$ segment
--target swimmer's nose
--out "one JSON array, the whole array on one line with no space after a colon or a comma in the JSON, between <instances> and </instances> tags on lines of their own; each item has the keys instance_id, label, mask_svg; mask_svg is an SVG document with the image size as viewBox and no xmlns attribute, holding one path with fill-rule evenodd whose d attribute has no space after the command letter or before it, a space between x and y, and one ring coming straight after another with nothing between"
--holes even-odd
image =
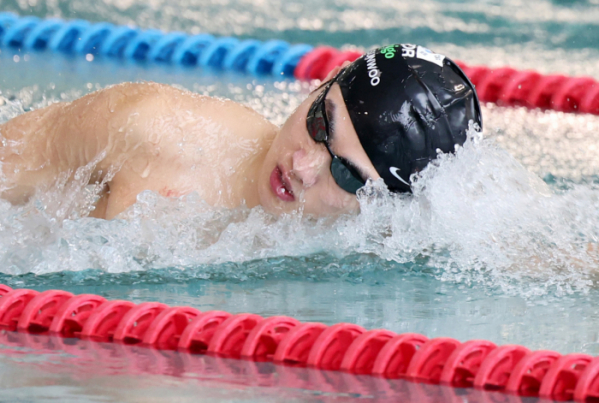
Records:
<instances>
[{"instance_id":1,"label":"swimmer's nose","mask_svg":"<svg viewBox=\"0 0 599 403\"><path fill-rule=\"evenodd\" d=\"M315 149L308 151L301 149L293 153L293 159L292 172L295 177L302 182L304 188L308 188L314 185L317 180L322 167L326 161L326 154L324 154L319 150Z\"/></svg>"}]
</instances>

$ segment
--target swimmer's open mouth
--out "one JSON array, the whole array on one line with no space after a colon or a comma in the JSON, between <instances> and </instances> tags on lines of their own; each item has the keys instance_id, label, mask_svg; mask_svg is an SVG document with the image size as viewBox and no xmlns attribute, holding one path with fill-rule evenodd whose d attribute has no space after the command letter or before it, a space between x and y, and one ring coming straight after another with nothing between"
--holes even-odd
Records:
<instances>
[{"instance_id":1,"label":"swimmer's open mouth","mask_svg":"<svg viewBox=\"0 0 599 403\"><path fill-rule=\"evenodd\" d=\"M290 184L280 168L277 165L273 170L270 177L270 182L272 190L276 194L278 198L284 201L290 202L295 200L295 198Z\"/></svg>"}]
</instances>

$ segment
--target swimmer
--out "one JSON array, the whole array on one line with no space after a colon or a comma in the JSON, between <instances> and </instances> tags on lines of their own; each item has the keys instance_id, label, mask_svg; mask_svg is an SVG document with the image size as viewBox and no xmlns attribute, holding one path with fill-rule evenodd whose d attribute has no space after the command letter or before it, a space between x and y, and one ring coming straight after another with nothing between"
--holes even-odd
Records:
<instances>
[{"instance_id":1,"label":"swimmer","mask_svg":"<svg viewBox=\"0 0 599 403\"><path fill-rule=\"evenodd\" d=\"M369 180L383 179L391 192L410 192L410 175L421 170L441 152L453 152L456 146L464 143L470 122L482 126L480 108L473 86L455 63L421 46L398 44L372 50L352 63L346 63L330 72L321 86L310 94L280 128L254 111L233 101L204 96L156 83L124 83L95 92L69 103L59 103L20 115L0 126L1 152L0 196L14 204L26 203L38 191L52 188L59 178L70 180L83 175L87 184L102 184L92 217L111 219L135 203L139 192L150 190L169 197L178 197L195 191L210 205L232 208L242 205L249 207L260 205L269 213L280 214L302 209L304 213L317 216L356 212L360 209L355 192Z\"/></svg>"}]
</instances>

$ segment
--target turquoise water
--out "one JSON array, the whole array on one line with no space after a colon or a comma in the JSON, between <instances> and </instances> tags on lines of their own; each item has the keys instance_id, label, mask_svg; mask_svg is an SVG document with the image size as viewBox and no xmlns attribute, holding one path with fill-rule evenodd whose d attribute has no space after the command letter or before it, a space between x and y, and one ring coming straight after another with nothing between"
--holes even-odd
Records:
<instances>
[{"instance_id":1,"label":"turquoise water","mask_svg":"<svg viewBox=\"0 0 599 403\"><path fill-rule=\"evenodd\" d=\"M126 299L268 315L291 315L303 321L350 322L364 326L469 340L479 338L543 349L599 355L597 267L599 257L586 248L599 240L599 149L597 117L490 107L484 107L485 131L482 139L474 138L457 155L424 172L413 197L385 199L381 204L364 198L361 216L319 221L297 215L274 219L258 209L221 210L210 208L195 196L170 201L150 192L140 195L138 203L117 219L109 222L82 217L89 191L83 185L50 189L25 206L16 207L0 201L0 283L40 290L58 288L77 293L96 293L111 299ZM599 34L598 2L453 1L299 2L225 0L203 1L0 1L0 10L42 16L58 16L177 30L343 46L372 46L392 41L420 43L472 64L504 65L599 78L599 50L594 42ZM0 336L0 401L172 401L175 394L180 401L355 401L364 399L421 401L421 392L439 402L448 397L444 387L407 394L405 384L393 384L390 390L354 377L297 385L272 368L234 367L199 356L187 361L181 356L139 350L108 352L109 361L83 342L68 350L57 340L8 339ZM96 59L93 63L49 54L14 54L3 48L0 54L0 121L53 102L73 100L91 91L124 81L152 80L177 85L200 93L231 98L251 106L279 125L309 92L310 85L157 66L124 65ZM313 370L307 377L330 376ZM480 396L465 394L465 401L475 401ZM254 372L270 374L263 379Z\"/></svg>"}]
</instances>

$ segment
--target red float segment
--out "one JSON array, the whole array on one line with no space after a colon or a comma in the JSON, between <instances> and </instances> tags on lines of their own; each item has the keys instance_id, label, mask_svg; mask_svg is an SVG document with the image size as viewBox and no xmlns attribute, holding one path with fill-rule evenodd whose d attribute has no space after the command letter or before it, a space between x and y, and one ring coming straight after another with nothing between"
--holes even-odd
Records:
<instances>
[{"instance_id":1,"label":"red float segment","mask_svg":"<svg viewBox=\"0 0 599 403\"><path fill-rule=\"evenodd\" d=\"M49 332L65 337L75 337L75 334L81 332L85 323L93 311L99 306L106 301L103 297L90 294L83 294L71 298L60 306L53 319L49 328Z\"/></svg>"},{"instance_id":2,"label":"red float segment","mask_svg":"<svg viewBox=\"0 0 599 403\"><path fill-rule=\"evenodd\" d=\"M443 384L455 387L472 387L474 383L474 379L483 361L497 346L492 342L481 340L473 340L464 343L456 348L446 362L441 375L440 382Z\"/></svg>"},{"instance_id":3,"label":"red float segment","mask_svg":"<svg viewBox=\"0 0 599 403\"><path fill-rule=\"evenodd\" d=\"M380 352L387 342L398 334L387 330L371 330L357 337L349 347L344 356L340 370L347 371L356 374L371 374L377 357Z\"/></svg>"},{"instance_id":4,"label":"red float segment","mask_svg":"<svg viewBox=\"0 0 599 403\"><path fill-rule=\"evenodd\" d=\"M263 317L253 314L244 313L231 316L220 324L216 330L212 338L208 347L208 352L231 358L240 358L243 346L248 336L255 326L264 319Z\"/></svg>"},{"instance_id":5,"label":"red float segment","mask_svg":"<svg viewBox=\"0 0 599 403\"><path fill-rule=\"evenodd\" d=\"M323 79L328 75L330 71L332 71L336 67L341 66L345 61L352 62L359 57L363 55L363 53L358 51L342 51L337 54L330 57L326 64L322 69L321 74L324 74Z\"/></svg>"},{"instance_id":6,"label":"red float segment","mask_svg":"<svg viewBox=\"0 0 599 403\"><path fill-rule=\"evenodd\" d=\"M466 71L464 70L470 67L465 63L462 61L458 60L454 60L455 63L464 71Z\"/></svg>"},{"instance_id":7,"label":"red float segment","mask_svg":"<svg viewBox=\"0 0 599 403\"><path fill-rule=\"evenodd\" d=\"M470 80L474 86L478 86L481 81L488 75L491 70L490 68L483 66L469 66L462 69L466 75ZM481 101L485 101L482 98ZM478 89L477 92L478 95Z\"/></svg>"},{"instance_id":8,"label":"red float segment","mask_svg":"<svg viewBox=\"0 0 599 403\"><path fill-rule=\"evenodd\" d=\"M561 75L554 75L550 76L542 76L537 82L535 87L531 91L527 99L527 104L532 108L553 109L552 100L554 94L568 79L568 77Z\"/></svg>"},{"instance_id":9,"label":"red float segment","mask_svg":"<svg viewBox=\"0 0 599 403\"><path fill-rule=\"evenodd\" d=\"M325 330L327 326L321 323L308 322L299 325L292 329L280 343L273 357L273 362L291 365L306 365L312 348L314 344L319 337Z\"/></svg>"},{"instance_id":10,"label":"red float segment","mask_svg":"<svg viewBox=\"0 0 599 403\"><path fill-rule=\"evenodd\" d=\"M590 77L569 77L562 75L551 75L545 76L533 71L519 71L508 67L500 68L490 68L483 66L468 66L461 62L457 63L476 87L477 94L482 102L490 102L508 106L524 106L531 108L551 109L566 112L577 112L599 114L599 82Z\"/></svg>"},{"instance_id":11,"label":"red float segment","mask_svg":"<svg viewBox=\"0 0 599 403\"><path fill-rule=\"evenodd\" d=\"M557 359L551 366L543 379L539 392L539 396L545 398L560 401L569 401L573 399L574 395L574 390L582 372L586 369L587 365L591 362L592 357L585 354L568 354Z\"/></svg>"},{"instance_id":12,"label":"red float segment","mask_svg":"<svg viewBox=\"0 0 599 403\"><path fill-rule=\"evenodd\" d=\"M357 325L346 323L340 323L332 326L323 331L315 342L309 354L307 364L316 368L330 370L339 370L344 356L349 347L357 337L366 331L363 327Z\"/></svg>"},{"instance_id":13,"label":"red float segment","mask_svg":"<svg viewBox=\"0 0 599 403\"><path fill-rule=\"evenodd\" d=\"M126 301L105 301L103 297L88 294L74 297L68 292L51 290L41 293L30 290L11 290L0 285L0 289L8 291L0 297L0 326L18 323L17 329L31 333L49 331L64 336L109 340L113 332L115 341L132 344L143 341L145 345L163 349L173 349L177 346L182 350L214 353L234 357L242 356L251 360L272 360L278 363L307 364L324 369L342 369L356 373L370 373L390 378L405 377L421 382L442 383L463 387L473 385L477 388L509 392L520 395L537 396L558 400L569 400L573 397L580 402L599 400L599 360L583 354L572 354L561 357L557 352L545 351L531 352L524 347L511 345L499 347L487 341L472 341L462 344L456 340L447 338L428 340L425 336L414 334L397 335L384 329L367 332L360 326L342 323L328 327L319 323L301 323L290 317L273 317L265 319L258 315L248 314L233 315L217 311L202 313L193 308L185 307L170 308L161 303L145 303L138 306ZM340 387L348 375L328 373L338 381ZM326 371L313 376L325 377ZM458 394L451 395L459 400Z\"/></svg>"},{"instance_id":14,"label":"red float segment","mask_svg":"<svg viewBox=\"0 0 599 403\"><path fill-rule=\"evenodd\" d=\"M554 109L558 111L569 112L579 112L582 101L588 90L598 83L593 78L587 77L581 77L579 78L570 78L563 83L552 96L551 101Z\"/></svg>"},{"instance_id":15,"label":"red float segment","mask_svg":"<svg viewBox=\"0 0 599 403\"><path fill-rule=\"evenodd\" d=\"M337 49L323 45L322 47L318 47L305 55L298 64L294 72L295 77L300 80L305 80L322 79L327 76L324 70L327 66L330 59L337 56L340 53Z\"/></svg>"},{"instance_id":16,"label":"red float segment","mask_svg":"<svg viewBox=\"0 0 599 403\"><path fill-rule=\"evenodd\" d=\"M188 351L194 353L203 354L208 351L208 347L216 330L220 325L223 322L232 316L230 313L222 311L209 311L199 315L189 323L181 335L179 340L178 347L179 351Z\"/></svg>"},{"instance_id":17,"label":"red float segment","mask_svg":"<svg viewBox=\"0 0 599 403\"><path fill-rule=\"evenodd\" d=\"M416 352L411 361L406 373L406 377L417 381L436 384L440 382L441 375L445 364L447 360L451 355L462 343L452 338L439 337L428 341Z\"/></svg>"},{"instance_id":18,"label":"red float segment","mask_svg":"<svg viewBox=\"0 0 599 403\"><path fill-rule=\"evenodd\" d=\"M599 115L599 83L595 83L592 87L588 89L588 90L582 99L580 107L580 112L584 113L588 113L592 114Z\"/></svg>"},{"instance_id":19,"label":"red float segment","mask_svg":"<svg viewBox=\"0 0 599 403\"><path fill-rule=\"evenodd\" d=\"M483 361L474 380L474 387L479 389L500 391L504 389L514 368L517 364L526 354L530 353L530 350L524 347L516 345L504 345L493 350Z\"/></svg>"},{"instance_id":20,"label":"red float segment","mask_svg":"<svg viewBox=\"0 0 599 403\"><path fill-rule=\"evenodd\" d=\"M290 330L299 325L299 321L293 318L285 316L275 316L263 320L255 326L249 334L245 342L241 351L241 357L253 360L272 360L273 357L282 339L288 334Z\"/></svg>"},{"instance_id":21,"label":"red float segment","mask_svg":"<svg viewBox=\"0 0 599 403\"><path fill-rule=\"evenodd\" d=\"M476 91L481 101L497 103L498 99L504 94L504 88L511 78L513 76L518 72L511 68L500 68L498 69L492 69L482 76L476 85Z\"/></svg>"},{"instance_id":22,"label":"red float segment","mask_svg":"<svg viewBox=\"0 0 599 403\"><path fill-rule=\"evenodd\" d=\"M589 362L579 378L574 391L574 400L577 402L595 402L599 400L599 357L595 357Z\"/></svg>"},{"instance_id":23,"label":"red float segment","mask_svg":"<svg viewBox=\"0 0 599 403\"><path fill-rule=\"evenodd\" d=\"M18 290L13 290L2 296L0 300L0 329L4 329L12 331L16 330L17 324L20 317L28 303L40 293L38 291L23 289L16 289Z\"/></svg>"},{"instance_id":24,"label":"red float segment","mask_svg":"<svg viewBox=\"0 0 599 403\"><path fill-rule=\"evenodd\" d=\"M129 301L115 300L105 302L95 309L90 315L84 325L82 330L79 334L75 333L75 336L85 339L89 339L97 341L112 341L114 333L118 325L123 318L136 304Z\"/></svg>"},{"instance_id":25,"label":"red float segment","mask_svg":"<svg viewBox=\"0 0 599 403\"><path fill-rule=\"evenodd\" d=\"M49 290L38 294L28 303L19 318L17 325L17 330L21 332L36 333L43 333L49 330L54 317L62 305L68 300L74 296L73 294L65 291L55 290Z\"/></svg>"},{"instance_id":26,"label":"red float segment","mask_svg":"<svg viewBox=\"0 0 599 403\"><path fill-rule=\"evenodd\" d=\"M144 345L166 350L176 350L178 346L179 340L181 335L192 320L202 313L198 310L190 307L173 307L166 309L159 313L149 326L144 335L143 342Z\"/></svg>"},{"instance_id":27,"label":"red float segment","mask_svg":"<svg viewBox=\"0 0 599 403\"><path fill-rule=\"evenodd\" d=\"M522 396L539 396L539 391L543 380L550 367L562 354L552 351L539 350L529 353L522 359L518 363L514 368L505 387L505 392L516 394Z\"/></svg>"},{"instance_id":28,"label":"red float segment","mask_svg":"<svg viewBox=\"0 0 599 403\"><path fill-rule=\"evenodd\" d=\"M516 73L510 77L505 84L502 91L499 95L497 102L499 105L514 106L518 106L535 107L528 104L528 98L530 93L535 87L542 76L538 73L533 71L522 71Z\"/></svg>"},{"instance_id":29,"label":"red float segment","mask_svg":"<svg viewBox=\"0 0 599 403\"><path fill-rule=\"evenodd\" d=\"M0 298L7 294L11 291L13 291L14 290L10 287L6 285L0 284Z\"/></svg>"},{"instance_id":30,"label":"red float segment","mask_svg":"<svg viewBox=\"0 0 599 403\"><path fill-rule=\"evenodd\" d=\"M126 344L137 344L143 341L146 331L157 316L163 311L169 307L165 304L153 302L144 302L132 308L125 314L116 327L113 337L114 341Z\"/></svg>"},{"instance_id":31,"label":"red float segment","mask_svg":"<svg viewBox=\"0 0 599 403\"><path fill-rule=\"evenodd\" d=\"M414 333L406 333L394 337L385 344L379 353L374 363L373 367L372 374L383 376L387 378L394 379L405 377L412 358L416 353L429 339L425 336Z\"/></svg>"}]
</instances>

